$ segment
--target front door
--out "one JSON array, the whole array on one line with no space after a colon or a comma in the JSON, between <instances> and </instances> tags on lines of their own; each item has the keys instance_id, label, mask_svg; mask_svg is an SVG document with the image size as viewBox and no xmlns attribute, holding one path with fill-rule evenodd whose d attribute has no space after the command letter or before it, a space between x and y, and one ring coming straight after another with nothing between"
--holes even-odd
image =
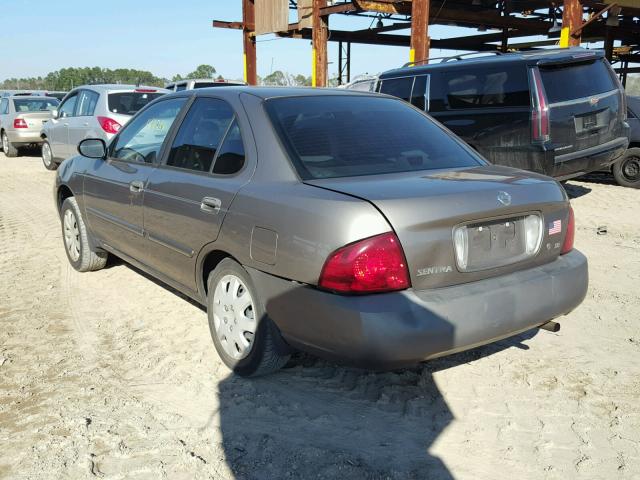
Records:
<instances>
[{"instance_id":1,"label":"front door","mask_svg":"<svg viewBox=\"0 0 640 480\"><path fill-rule=\"evenodd\" d=\"M69 139L70 155L75 155L77 152L77 145L86 138L95 138L96 135L91 126L92 117L99 98L99 94L93 91L83 89L79 95L78 105L75 116L69 119L68 136Z\"/></svg>"},{"instance_id":2,"label":"front door","mask_svg":"<svg viewBox=\"0 0 640 480\"><path fill-rule=\"evenodd\" d=\"M169 130L187 99L183 97L161 101L144 110L127 125L111 143L106 160L95 160L94 168L88 170L84 182L84 202L89 225L94 237L116 250L136 259L142 259L145 246L142 205L147 180L155 167Z\"/></svg>"},{"instance_id":3,"label":"front door","mask_svg":"<svg viewBox=\"0 0 640 480\"><path fill-rule=\"evenodd\" d=\"M195 263L198 253L204 245L216 240L225 215L236 193L251 175L249 168L245 168L245 149L237 118L232 107L223 100L199 96L191 106L175 137L167 156L166 162L153 171L149 179L144 199L144 227L149 239L147 264L175 281L192 290L196 291Z\"/></svg>"}]
</instances>

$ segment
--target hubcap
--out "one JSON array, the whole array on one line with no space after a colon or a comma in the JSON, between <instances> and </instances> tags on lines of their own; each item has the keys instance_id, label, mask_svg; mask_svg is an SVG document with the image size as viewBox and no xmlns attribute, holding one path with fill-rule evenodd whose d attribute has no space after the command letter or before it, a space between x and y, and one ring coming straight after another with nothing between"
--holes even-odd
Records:
<instances>
[{"instance_id":1,"label":"hubcap","mask_svg":"<svg viewBox=\"0 0 640 480\"><path fill-rule=\"evenodd\" d=\"M234 275L225 275L220 279L215 288L213 298L213 312L215 333L226 353L231 357L237 360L245 358L251 351L257 326L254 304L253 300L247 288L241 279Z\"/></svg>"},{"instance_id":2,"label":"hubcap","mask_svg":"<svg viewBox=\"0 0 640 480\"><path fill-rule=\"evenodd\" d=\"M45 142L42 147L42 158L45 164L45 165L49 166L51 162L51 153L49 145Z\"/></svg>"},{"instance_id":3,"label":"hubcap","mask_svg":"<svg viewBox=\"0 0 640 480\"><path fill-rule=\"evenodd\" d=\"M2 136L2 140L3 150L5 153L8 151L8 138L6 134L3 134Z\"/></svg>"},{"instance_id":4,"label":"hubcap","mask_svg":"<svg viewBox=\"0 0 640 480\"><path fill-rule=\"evenodd\" d=\"M80 256L80 233L75 214L72 210L66 210L63 221L65 245L70 257L74 262L78 260Z\"/></svg>"},{"instance_id":5,"label":"hubcap","mask_svg":"<svg viewBox=\"0 0 640 480\"><path fill-rule=\"evenodd\" d=\"M635 182L640 180L640 157L631 157L625 161L621 169L623 174L628 181Z\"/></svg>"}]
</instances>

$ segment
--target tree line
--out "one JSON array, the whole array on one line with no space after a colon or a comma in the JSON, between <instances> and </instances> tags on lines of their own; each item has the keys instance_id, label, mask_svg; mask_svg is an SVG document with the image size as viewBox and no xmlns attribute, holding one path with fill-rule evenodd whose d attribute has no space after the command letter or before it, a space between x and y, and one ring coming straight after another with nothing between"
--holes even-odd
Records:
<instances>
[{"instance_id":1,"label":"tree line","mask_svg":"<svg viewBox=\"0 0 640 480\"><path fill-rule=\"evenodd\" d=\"M199 78L224 79L221 75L216 76L217 70L211 65L202 64L198 66L195 70L186 74L176 74L170 79L156 76L149 71L124 68L111 69L98 67L73 67L60 69L43 76L24 78L9 78L0 83L0 89L19 90L34 90L67 91L80 85L108 83L121 84L137 84L161 87L171 81L177 81L189 78ZM278 70L258 80L261 85L287 86L311 86L311 78L303 75L294 75Z\"/></svg>"}]
</instances>

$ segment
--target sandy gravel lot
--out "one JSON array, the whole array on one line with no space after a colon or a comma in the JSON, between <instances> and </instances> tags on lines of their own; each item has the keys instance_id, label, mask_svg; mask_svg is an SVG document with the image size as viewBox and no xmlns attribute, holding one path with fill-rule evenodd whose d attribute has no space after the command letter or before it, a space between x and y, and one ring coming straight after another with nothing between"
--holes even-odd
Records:
<instances>
[{"instance_id":1,"label":"sandy gravel lot","mask_svg":"<svg viewBox=\"0 0 640 480\"><path fill-rule=\"evenodd\" d=\"M563 319L561 332L532 331L509 340L399 372L376 374L341 367L303 356L278 374L250 381L232 377L216 356L203 310L118 260L98 273L80 274L68 267L51 193L54 174L45 170L36 156L7 159L0 153L0 479L283 479L287 478L406 479L640 479L640 191L621 188L607 182L569 182L577 219L577 247L590 257L591 284L585 304ZM609 227L606 235L595 234L601 224Z\"/></svg>"}]
</instances>

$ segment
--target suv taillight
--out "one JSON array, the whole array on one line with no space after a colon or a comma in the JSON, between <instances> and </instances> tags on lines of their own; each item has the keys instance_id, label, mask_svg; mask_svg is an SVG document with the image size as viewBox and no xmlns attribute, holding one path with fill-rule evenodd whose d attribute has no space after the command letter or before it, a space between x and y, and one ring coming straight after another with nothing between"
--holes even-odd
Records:
<instances>
[{"instance_id":1,"label":"suv taillight","mask_svg":"<svg viewBox=\"0 0 640 480\"><path fill-rule=\"evenodd\" d=\"M102 129L107 133L112 134L116 134L122 126L118 122L110 118L106 117L98 116L97 119Z\"/></svg>"},{"instance_id":2,"label":"suv taillight","mask_svg":"<svg viewBox=\"0 0 640 480\"><path fill-rule=\"evenodd\" d=\"M531 68L530 71L531 86L533 102L533 106L531 118L532 124L532 141L539 143L547 142L550 138L550 131L549 108L540 73L538 68Z\"/></svg>"},{"instance_id":3,"label":"suv taillight","mask_svg":"<svg viewBox=\"0 0 640 480\"><path fill-rule=\"evenodd\" d=\"M332 253L324 264L319 281L319 287L333 291L345 293L362 293L385 292L405 289L410 287L409 275L405 258L397 236L393 232L389 232L362 240L348 245Z\"/></svg>"},{"instance_id":4,"label":"suv taillight","mask_svg":"<svg viewBox=\"0 0 640 480\"><path fill-rule=\"evenodd\" d=\"M573 249L575 234L575 221L573 209L569 205L569 214L566 233L564 242L561 251L561 255L568 253Z\"/></svg>"},{"instance_id":5,"label":"suv taillight","mask_svg":"<svg viewBox=\"0 0 640 480\"><path fill-rule=\"evenodd\" d=\"M25 120L21 118L16 118L15 120L14 118L13 127L16 128L28 128L28 126Z\"/></svg>"}]
</instances>

